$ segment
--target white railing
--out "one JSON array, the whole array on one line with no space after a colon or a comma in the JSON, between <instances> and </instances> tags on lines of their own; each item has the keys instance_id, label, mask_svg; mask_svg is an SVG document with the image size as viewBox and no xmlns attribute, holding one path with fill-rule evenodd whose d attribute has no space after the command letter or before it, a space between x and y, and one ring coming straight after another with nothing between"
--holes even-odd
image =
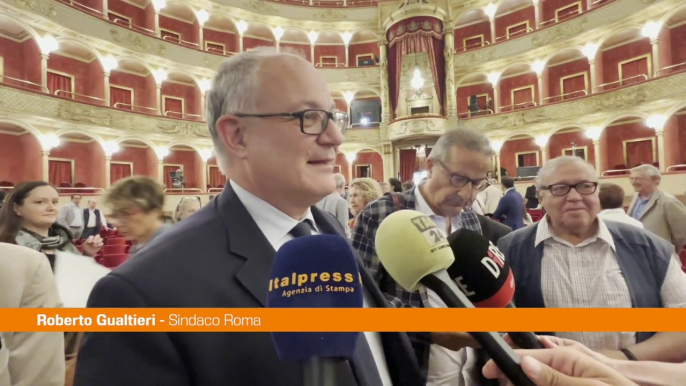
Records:
<instances>
[{"instance_id":1,"label":"white railing","mask_svg":"<svg viewBox=\"0 0 686 386\"><path fill-rule=\"evenodd\" d=\"M137 30L154 36L156 33L155 31L148 29L144 27L138 26L119 18L116 18L113 22L116 24L121 25L133 30Z\"/></svg>"},{"instance_id":2,"label":"white railing","mask_svg":"<svg viewBox=\"0 0 686 386\"><path fill-rule=\"evenodd\" d=\"M618 175L629 174L630 170L631 169L616 169L614 170L608 170L604 171L601 173L601 177L606 177L608 173L613 173L613 175Z\"/></svg>"},{"instance_id":3,"label":"white railing","mask_svg":"<svg viewBox=\"0 0 686 386\"><path fill-rule=\"evenodd\" d=\"M195 118L194 120L199 120L203 121L204 119L203 115L193 114L184 113L173 111L165 111L164 115L167 117L178 118L182 119Z\"/></svg>"},{"instance_id":4,"label":"white railing","mask_svg":"<svg viewBox=\"0 0 686 386\"><path fill-rule=\"evenodd\" d=\"M462 52L465 52L469 49L467 48L478 47L482 47L490 45L490 42L488 41L481 41L483 42L468 45L466 46L463 45L462 49L460 50L456 49L455 48L454 53Z\"/></svg>"},{"instance_id":5,"label":"white railing","mask_svg":"<svg viewBox=\"0 0 686 386\"><path fill-rule=\"evenodd\" d=\"M14 186L0 186L0 190L6 190L10 191L14 189L16 187Z\"/></svg>"},{"instance_id":6,"label":"white railing","mask_svg":"<svg viewBox=\"0 0 686 386\"><path fill-rule=\"evenodd\" d=\"M524 102L500 107L500 112L507 111L511 111L520 106L523 108L532 106L534 107L538 106L537 102L533 101L527 101L529 102Z\"/></svg>"},{"instance_id":7,"label":"white railing","mask_svg":"<svg viewBox=\"0 0 686 386\"><path fill-rule=\"evenodd\" d=\"M511 38L526 34L532 32L533 32L533 28L528 27L524 30L517 31L513 33L509 33L506 35L498 37L495 38L496 42L497 42L502 39L508 40Z\"/></svg>"},{"instance_id":8,"label":"white railing","mask_svg":"<svg viewBox=\"0 0 686 386\"><path fill-rule=\"evenodd\" d=\"M171 188L169 189L165 189L164 188L163 193L178 193L193 192L197 192L202 193L202 190L198 188Z\"/></svg>"},{"instance_id":9,"label":"white railing","mask_svg":"<svg viewBox=\"0 0 686 386\"><path fill-rule=\"evenodd\" d=\"M682 62L684 63L681 63L664 67L660 69L654 73L654 77L658 77L659 73L665 70L672 69L677 67L686 66L686 62ZM685 70L686 68L686 67L684 68Z\"/></svg>"},{"instance_id":10,"label":"white railing","mask_svg":"<svg viewBox=\"0 0 686 386\"><path fill-rule=\"evenodd\" d=\"M572 16L580 15L580 14L584 11L578 8L572 12L566 14L561 16L557 16L553 19L541 22L540 25L542 27L548 24L554 24L566 20Z\"/></svg>"},{"instance_id":11,"label":"white railing","mask_svg":"<svg viewBox=\"0 0 686 386\"><path fill-rule=\"evenodd\" d=\"M369 123L362 124L364 123L354 123L349 126L352 128L361 128L379 126L380 124L380 122L369 122Z\"/></svg>"},{"instance_id":12,"label":"white railing","mask_svg":"<svg viewBox=\"0 0 686 386\"><path fill-rule=\"evenodd\" d=\"M207 193L215 193L222 192L223 190L223 188L209 188L207 191Z\"/></svg>"},{"instance_id":13,"label":"white railing","mask_svg":"<svg viewBox=\"0 0 686 386\"><path fill-rule=\"evenodd\" d=\"M121 102L116 102L113 107L115 108L119 108L121 106L132 107L131 111L136 111L136 109L143 109L151 111L155 113L156 114L158 114L158 109L149 107L139 106L125 103Z\"/></svg>"},{"instance_id":14,"label":"white railing","mask_svg":"<svg viewBox=\"0 0 686 386\"><path fill-rule=\"evenodd\" d=\"M588 95L588 92L585 90L579 90L577 91L576 91L559 95L543 98L542 103L546 103L546 101L552 101L554 99L560 98L560 100L570 99ZM566 97L571 97L569 98L564 98ZM572 95L576 95L577 96L572 96Z\"/></svg>"},{"instance_id":15,"label":"white railing","mask_svg":"<svg viewBox=\"0 0 686 386\"><path fill-rule=\"evenodd\" d=\"M196 48L200 47L198 43L191 42L183 40L174 36L167 35L162 38L163 40L172 42L177 44L191 46L195 48Z\"/></svg>"},{"instance_id":16,"label":"white railing","mask_svg":"<svg viewBox=\"0 0 686 386\"><path fill-rule=\"evenodd\" d=\"M493 110L489 109L482 109L484 110L472 111L469 112L458 114L458 116L456 117L466 119L471 118L475 116L480 116L485 115L494 114Z\"/></svg>"},{"instance_id":17,"label":"white railing","mask_svg":"<svg viewBox=\"0 0 686 386\"><path fill-rule=\"evenodd\" d=\"M105 191L103 188L89 187L57 187L58 192L63 193L71 193L80 192L91 191L94 193L96 192L101 193L105 193ZM70 192L61 192L64 190L68 190Z\"/></svg>"},{"instance_id":18,"label":"white railing","mask_svg":"<svg viewBox=\"0 0 686 386\"><path fill-rule=\"evenodd\" d=\"M320 63L315 64L315 67L321 68L324 67L335 67L333 68L340 67L349 67L344 63L324 63L320 62Z\"/></svg>"},{"instance_id":19,"label":"white railing","mask_svg":"<svg viewBox=\"0 0 686 386\"><path fill-rule=\"evenodd\" d=\"M38 87L43 91L46 93L49 93L49 89L45 86L32 82L25 80L15 78L4 75L0 75L0 78L3 79L3 83L5 83L4 80L7 79L29 85Z\"/></svg>"},{"instance_id":20,"label":"white railing","mask_svg":"<svg viewBox=\"0 0 686 386\"><path fill-rule=\"evenodd\" d=\"M686 164L676 164L678 165L674 165L667 167L666 171L669 172L674 170L672 169L680 168L680 170L686 170Z\"/></svg>"},{"instance_id":21,"label":"white railing","mask_svg":"<svg viewBox=\"0 0 686 386\"><path fill-rule=\"evenodd\" d=\"M624 85L622 83L632 79L643 78L644 82L648 80L648 76L645 74L640 74L635 76L634 76L620 80L603 84L595 87L593 88L593 92L594 92L598 89L605 88L603 87L619 83L620 87ZM631 82L634 83L639 83L637 82Z\"/></svg>"},{"instance_id":22,"label":"white railing","mask_svg":"<svg viewBox=\"0 0 686 386\"><path fill-rule=\"evenodd\" d=\"M77 93L64 90L56 90L54 93L55 96L60 96L60 94L64 94L71 95L71 99L77 99L72 97L76 96L87 98L101 102L106 105L107 105L107 101L105 99Z\"/></svg>"},{"instance_id":23,"label":"white railing","mask_svg":"<svg viewBox=\"0 0 686 386\"><path fill-rule=\"evenodd\" d=\"M214 47L208 47L206 51L212 53L220 54L221 55L225 56L229 56L237 54L237 53Z\"/></svg>"}]
</instances>

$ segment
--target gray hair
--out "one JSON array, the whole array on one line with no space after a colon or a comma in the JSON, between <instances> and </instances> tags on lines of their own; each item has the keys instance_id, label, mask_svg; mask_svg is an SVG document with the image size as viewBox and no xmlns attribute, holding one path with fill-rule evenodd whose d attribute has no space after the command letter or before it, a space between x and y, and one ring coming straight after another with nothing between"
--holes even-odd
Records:
<instances>
[{"instance_id":1,"label":"gray hair","mask_svg":"<svg viewBox=\"0 0 686 386\"><path fill-rule=\"evenodd\" d=\"M285 51L278 52L274 47L260 47L250 51L244 52L224 60L221 64L216 75L213 80L206 103L207 107L207 121L213 142L218 165L223 174L227 174L225 169L227 154L222 145L216 129L217 120L224 115L239 112L250 112L254 107L257 96L256 91L258 84L257 74L264 60L282 57L295 57L303 59L299 55Z\"/></svg>"},{"instance_id":2,"label":"gray hair","mask_svg":"<svg viewBox=\"0 0 686 386\"><path fill-rule=\"evenodd\" d=\"M661 174L658 168L652 165L648 164L644 164L635 167L630 170L631 173L635 172L639 173L643 173L645 175L650 178L655 177L660 180L661 178Z\"/></svg>"},{"instance_id":3,"label":"gray hair","mask_svg":"<svg viewBox=\"0 0 686 386\"><path fill-rule=\"evenodd\" d=\"M335 173L333 176L336 184L336 188L340 188L344 187L346 182L345 179L344 175L340 173Z\"/></svg>"},{"instance_id":4,"label":"gray hair","mask_svg":"<svg viewBox=\"0 0 686 386\"><path fill-rule=\"evenodd\" d=\"M540 188L542 186L547 186L548 179L551 177L558 168L565 165L574 163L575 164L581 165L586 168L590 171L595 174L596 172L595 167L583 159L579 157L575 156L561 156L548 161L546 163L539 171L537 176L538 180L537 188Z\"/></svg>"},{"instance_id":5,"label":"gray hair","mask_svg":"<svg viewBox=\"0 0 686 386\"><path fill-rule=\"evenodd\" d=\"M493 155L493 150L489 139L482 133L473 129L462 127L450 129L440 136L427 159L436 159L440 161L445 161L448 153L451 147L456 146L473 151L480 152L489 156Z\"/></svg>"}]
</instances>

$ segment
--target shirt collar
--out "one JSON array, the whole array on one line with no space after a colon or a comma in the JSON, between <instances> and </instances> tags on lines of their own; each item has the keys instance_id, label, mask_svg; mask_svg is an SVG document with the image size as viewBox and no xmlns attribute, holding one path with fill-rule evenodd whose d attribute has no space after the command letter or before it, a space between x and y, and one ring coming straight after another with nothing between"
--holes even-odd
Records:
<instances>
[{"instance_id":1,"label":"shirt collar","mask_svg":"<svg viewBox=\"0 0 686 386\"><path fill-rule=\"evenodd\" d=\"M626 214L626 213L623 208L615 208L611 209L606 209L601 211L601 213L606 214Z\"/></svg>"},{"instance_id":2,"label":"shirt collar","mask_svg":"<svg viewBox=\"0 0 686 386\"><path fill-rule=\"evenodd\" d=\"M546 214L538 223L534 246L536 247L545 240L552 239L560 243L571 246L572 245L556 236L548 223L548 218ZM604 221L600 217L596 217L596 221L598 221L598 233L588 238L578 245L576 247L587 245L599 239L605 242L616 252L615 244L611 234Z\"/></svg>"},{"instance_id":3,"label":"shirt collar","mask_svg":"<svg viewBox=\"0 0 686 386\"><path fill-rule=\"evenodd\" d=\"M278 244L278 241L287 235L299 222L276 208L270 204L249 192L232 180L229 183L244 206L272 246ZM308 208L304 219L309 221L315 232L318 232L315 221L310 208Z\"/></svg>"},{"instance_id":4,"label":"shirt collar","mask_svg":"<svg viewBox=\"0 0 686 386\"><path fill-rule=\"evenodd\" d=\"M512 188L508 188L505 192L506 193L510 191L515 189L513 186Z\"/></svg>"},{"instance_id":5,"label":"shirt collar","mask_svg":"<svg viewBox=\"0 0 686 386\"><path fill-rule=\"evenodd\" d=\"M429 217L443 217L436 214L434 212L428 204L421 192L420 185L415 188L414 194L416 201L415 206L415 210L420 212L425 215Z\"/></svg>"}]
</instances>

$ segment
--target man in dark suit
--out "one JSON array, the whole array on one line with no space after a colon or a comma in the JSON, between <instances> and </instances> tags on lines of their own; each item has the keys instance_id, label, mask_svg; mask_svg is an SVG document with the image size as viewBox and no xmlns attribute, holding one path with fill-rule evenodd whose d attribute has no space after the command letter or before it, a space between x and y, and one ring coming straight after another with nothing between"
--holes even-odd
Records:
<instances>
[{"instance_id":1,"label":"man in dark suit","mask_svg":"<svg viewBox=\"0 0 686 386\"><path fill-rule=\"evenodd\" d=\"M296 232L344 235L341 225L330 215L313 206L334 190L333 167L347 124L347 114L330 112L336 108L326 84L311 64L297 56L268 49L257 49L231 57L222 64L213 83L208 100L208 121L220 167L231 180L222 194L201 210L149 244L142 251L97 284L89 300L88 307L217 307L222 308L265 307L270 271L275 253L284 243L296 237ZM75 386L154 386L303 386L302 370L298 363L279 361L270 333L93 333L86 336L78 359ZM425 385L406 333L365 333L360 336L353 360L336 365L335 376L341 386ZM361 267L366 306L387 308L387 302L367 272Z\"/></svg>"},{"instance_id":2,"label":"man in dark suit","mask_svg":"<svg viewBox=\"0 0 686 386\"><path fill-rule=\"evenodd\" d=\"M505 193L499 202L498 206L494 214L494 219L500 220L502 224L509 226L513 231L524 227L524 222L525 206L521 194L514 189L514 180L510 177L503 177L502 182L503 188L506 189Z\"/></svg>"},{"instance_id":3,"label":"man in dark suit","mask_svg":"<svg viewBox=\"0 0 686 386\"><path fill-rule=\"evenodd\" d=\"M526 208L531 209L535 209L539 206L539 202L537 192L537 184L538 178L534 178L532 186L527 187L525 195L526 203Z\"/></svg>"}]
</instances>

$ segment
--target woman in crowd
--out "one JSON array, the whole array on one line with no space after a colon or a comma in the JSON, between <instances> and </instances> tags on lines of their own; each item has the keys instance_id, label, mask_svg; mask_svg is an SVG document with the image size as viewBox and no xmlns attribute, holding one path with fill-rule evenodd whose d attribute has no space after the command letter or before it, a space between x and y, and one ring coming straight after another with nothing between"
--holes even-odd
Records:
<instances>
[{"instance_id":1,"label":"woman in crowd","mask_svg":"<svg viewBox=\"0 0 686 386\"><path fill-rule=\"evenodd\" d=\"M175 213L175 219L177 223L184 219L201 209L202 206L200 197L196 196L194 197L183 197L177 206Z\"/></svg>"},{"instance_id":2,"label":"woman in crowd","mask_svg":"<svg viewBox=\"0 0 686 386\"><path fill-rule=\"evenodd\" d=\"M63 251L80 254L78 250L72 243L72 235L69 230L57 222L59 195L56 189L48 183L43 181L31 181L22 183L15 187L5 200L0 216L0 242L21 245L39 251L47 256L53 269L54 267L56 251ZM103 244L100 235L88 237L83 244L83 255L94 256L101 249Z\"/></svg>"},{"instance_id":3,"label":"woman in crowd","mask_svg":"<svg viewBox=\"0 0 686 386\"><path fill-rule=\"evenodd\" d=\"M388 180L389 188L388 192L391 193L398 193L403 192L403 187L401 181L395 178L391 178Z\"/></svg>"},{"instance_id":4,"label":"woman in crowd","mask_svg":"<svg viewBox=\"0 0 686 386\"><path fill-rule=\"evenodd\" d=\"M349 200L351 211L353 217L349 223L350 229L354 229L354 224L358 214L371 202L381 197L383 193L382 193L381 188L377 181L371 178L358 178L353 180L350 186L350 193Z\"/></svg>"},{"instance_id":5,"label":"woman in crowd","mask_svg":"<svg viewBox=\"0 0 686 386\"><path fill-rule=\"evenodd\" d=\"M164 196L163 187L157 182L147 177L136 176L120 180L112 186L105 196L105 203L111 208L112 213L109 217L116 227L118 231L125 239L135 241L135 245L128 251L132 255L171 226L163 223L162 218L164 202Z\"/></svg>"}]
</instances>

